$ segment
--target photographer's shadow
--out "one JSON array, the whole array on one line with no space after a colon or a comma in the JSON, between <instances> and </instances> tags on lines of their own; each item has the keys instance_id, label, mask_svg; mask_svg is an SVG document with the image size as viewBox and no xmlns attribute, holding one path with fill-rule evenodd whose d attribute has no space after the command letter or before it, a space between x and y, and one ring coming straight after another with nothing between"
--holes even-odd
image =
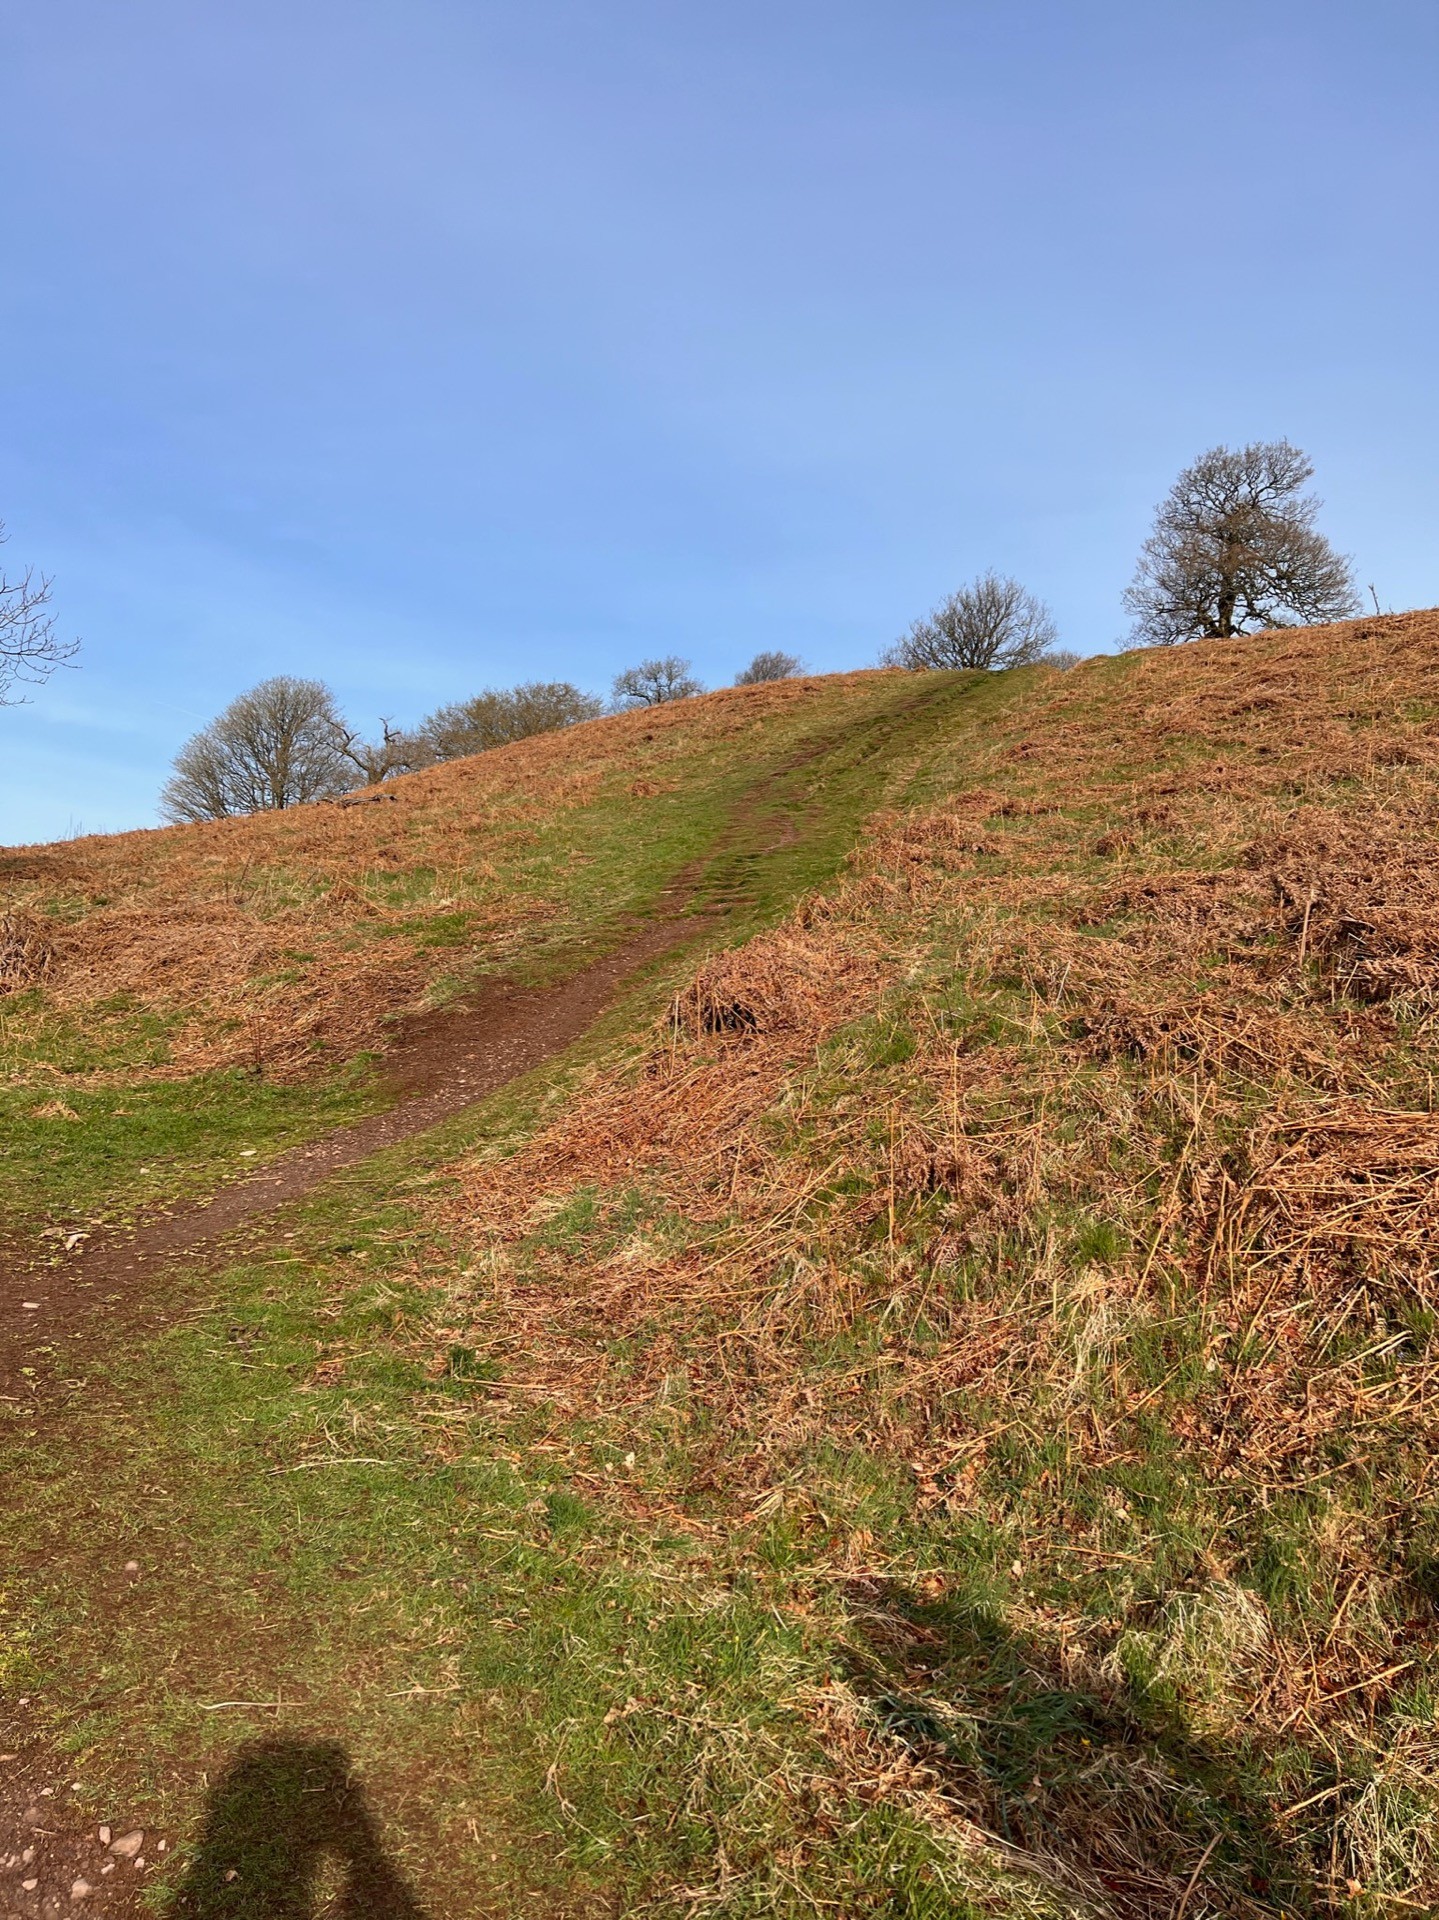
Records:
<instances>
[{"instance_id":1,"label":"photographer's shadow","mask_svg":"<svg viewBox=\"0 0 1439 1920\"><path fill-rule=\"evenodd\" d=\"M402 1876L384 1855L377 1826L343 1748L335 1744L274 1740L242 1748L212 1790L204 1826L192 1863L168 1910L166 1920L427 1920Z\"/></svg>"}]
</instances>

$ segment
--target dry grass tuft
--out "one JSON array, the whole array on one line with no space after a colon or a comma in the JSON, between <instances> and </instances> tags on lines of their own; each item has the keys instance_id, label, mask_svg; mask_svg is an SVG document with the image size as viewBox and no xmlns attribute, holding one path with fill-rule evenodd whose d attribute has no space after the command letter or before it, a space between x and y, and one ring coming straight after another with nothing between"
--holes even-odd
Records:
<instances>
[{"instance_id":1,"label":"dry grass tuft","mask_svg":"<svg viewBox=\"0 0 1439 1920\"><path fill-rule=\"evenodd\" d=\"M31 915L8 912L0 915L0 995L18 992L38 984L49 974L54 956L54 948L41 922Z\"/></svg>"}]
</instances>

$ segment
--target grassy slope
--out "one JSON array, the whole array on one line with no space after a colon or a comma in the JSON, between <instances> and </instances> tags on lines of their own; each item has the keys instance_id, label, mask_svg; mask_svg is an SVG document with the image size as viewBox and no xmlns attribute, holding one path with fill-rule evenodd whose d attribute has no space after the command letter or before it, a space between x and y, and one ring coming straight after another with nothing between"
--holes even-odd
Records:
<instances>
[{"instance_id":1,"label":"grassy slope","mask_svg":"<svg viewBox=\"0 0 1439 1920\"><path fill-rule=\"evenodd\" d=\"M447 1842L439 1867L443 1910L472 1911L476 1845L469 1822L484 1809L484 1756L451 1764L449 1722L408 1725L411 1670L432 1660L434 1550L454 1489L381 1471L374 1502L364 1484L272 1472L265 1439L301 1439L289 1415L302 1354L334 1326L320 1287L335 1265L382 1271L415 1235L407 1204L422 1169L467 1130L460 1125L336 1184L302 1226L219 1286L219 1318L204 1313L216 1287L197 1281L191 1321L182 1285L169 1305L176 1324L137 1341L98 1326L99 1349L35 1374L36 1404L3 1408L6 1467L28 1491L0 1602L0 1689L29 1691L92 1779L144 1784L149 1806L198 1818L196 1767L229 1754L245 1725L272 1730L269 1716L207 1717L208 1698L297 1698L300 1724L341 1732L375 1777L383 1806L410 1805L398 1836L418 1855L437 1831ZM801 890L831 878L877 798L904 792L907 770L968 691L964 677L932 683L870 675L698 702L645 723L613 723L590 757L616 759L621 787L605 829L616 870L644 906L676 868L705 855L697 902L726 907L731 934L773 919ZM155 1161L155 1192L165 1196L204 1175L207 1134L234 1103L233 1138L261 1139L257 1101L334 1097L334 1083L260 1083L236 1072L183 1074L173 1060L134 1083L113 1060L102 1092L119 1148L58 1158L53 1130L22 1156L9 1133L11 1194L29 1189L57 1211L97 1206L137 1160ZM524 955L535 971L558 972L612 940L620 916L604 894ZM573 1864L548 1861L528 1818L493 1836L520 1864L496 1870L516 1889L558 1880L567 1906L575 1896ZM612 1049L663 1000L663 981L650 981L553 1075L553 1099L596 1050ZM415 1369L378 1360L374 1411L398 1436L409 1428ZM145 1094L169 1111L194 1106L198 1124L163 1161L146 1139ZM10 1037L21 1060L54 1008L12 999ZM85 1062L56 1060L48 1070L77 1109L91 1091ZM592 851L594 823L573 814L553 830L552 867L563 876L564 832ZM389 1325L396 1295L382 1278L352 1325ZM466 1488L454 1553L472 1574L476 1515ZM475 1118L471 1131L534 1122L524 1101ZM634 734L666 749L655 778L633 774ZM520 1474L489 1495L530 1514L535 1488ZM100 842L86 857L106 856L134 894L152 877L125 873L123 846ZM115 1553L144 1557L143 1585L117 1588ZM143 836L130 849L151 860L176 836ZM86 1012L102 1032L112 1010L102 990ZM91 1136L90 1117L58 1134L64 1146ZM431 1782L418 1802L403 1783L418 1767ZM328 1425L340 1404L322 1392L314 1407ZM654 831L655 801L669 810L665 839ZM458 779L493 773L484 762L453 770ZM155 894L180 892L162 868ZM339 1606L336 1579L359 1582Z\"/></svg>"},{"instance_id":2,"label":"grassy slope","mask_svg":"<svg viewBox=\"0 0 1439 1920\"><path fill-rule=\"evenodd\" d=\"M868 799L867 756L891 752L916 689L897 674L857 674L719 694L658 713L612 718L392 783L395 803L344 809L330 805L219 823L0 852L0 915L15 916L50 963L32 987L6 972L6 940L0 927L0 1229L73 1228L205 1187L259 1157L384 1102L369 1056L396 1015L451 998L497 971L528 979L561 975L614 944L678 872L709 853L743 795L794 758L807 762L773 789L814 816L799 848L774 871L781 897L841 859ZM720 867L744 860L743 834ZM807 760L833 733L835 750Z\"/></svg>"},{"instance_id":3,"label":"grassy slope","mask_svg":"<svg viewBox=\"0 0 1439 1920\"><path fill-rule=\"evenodd\" d=\"M434 1912L1265 1914L1428 1911L1435 1898L1435 1572L1432 1237L1439 1126L1432 1113L1439 617L1419 616L976 683L899 780L843 886L690 978L672 1028L622 1008L575 1058L382 1165L352 1172L150 1349L105 1356L29 1447L49 1459L32 1518L37 1574L9 1600L8 1659L69 1729L79 1778L120 1777L192 1816L194 1767L277 1725L345 1741ZM103 1598L132 1552L148 1569L113 1636ZM285 1700L273 1713L202 1714L197 1701ZM64 1465L82 1427L92 1438L81 1488Z\"/></svg>"}]
</instances>

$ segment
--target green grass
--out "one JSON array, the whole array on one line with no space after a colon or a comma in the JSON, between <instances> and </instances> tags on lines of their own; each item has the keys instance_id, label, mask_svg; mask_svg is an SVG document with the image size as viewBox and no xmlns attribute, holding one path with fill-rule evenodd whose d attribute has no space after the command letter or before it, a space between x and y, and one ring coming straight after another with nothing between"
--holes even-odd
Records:
<instances>
[{"instance_id":1,"label":"green grass","mask_svg":"<svg viewBox=\"0 0 1439 1920\"><path fill-rule=\"evenodd\" d=\"M99 1086L50 1083L0 1087L0 1221L12 1232L20 1226L66 1232L99 1224L118 1227L152 1206L207 1192L279 1152L377 1108L383 1097L364 1060L318 1084L269 1084L237 1070L203 1074L186 1079Z\"/></svg>"}]
</instances>

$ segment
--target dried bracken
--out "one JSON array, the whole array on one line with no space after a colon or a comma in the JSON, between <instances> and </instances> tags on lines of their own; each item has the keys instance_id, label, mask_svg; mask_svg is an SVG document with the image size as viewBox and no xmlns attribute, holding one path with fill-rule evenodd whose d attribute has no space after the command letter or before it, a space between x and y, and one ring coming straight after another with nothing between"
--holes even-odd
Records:
<instances>
[{"instance_id":1,"label":"dried bracken","mask_svg":"<svg viewBox=\"0 0 1439 1920\"><path fill-rule=\"evenodd\" d=\"M55 951L43 927L34 917L19 913L0 913L0 995L15 993L38 984L49 974Z\"/></svg>"},{"instance_id":2,"label":"dried bracken","mask_svg":"<svg viewBox=\"0 0 1439 1920\"><path fill-rule=\"evenodd\" d=\"M755 1527L781 1513L851 1557L844 1460L910 1486L913 1514L943 1519L1014 1593L1003 1630L1009 1677L987 1701L973 1691L996 1646L943 1613L943 1592L966 1588L958 1562L927 1601L911 1533L868 1552L877 1600L854 1602L857 1694L844 1738L855 1787L956 1821L1088 1908L1138 1917L1339 1909L1359 1890L1412 1911L1439 1900L1430 1709L1439 1557L1424 1490L1439 1444L1439 1144L1429 1036L1439 982L1439 616L1424 613L1082 665L953 738L920 811L879 820L840 891L805 902L785 927L701 967L644 1058L599 1075L518 1155L470 1165L457 1222L477 1246L471 1279L448 1283L447 1322L502 1361L509 1393L687 1446L687 1502ZM984 1714L1018 1717L1063 1696L1094 1717L1008 1787ZM872 1742L898 1738L913 1765L885 1773Z\"/></svg>"}]
</instances>

